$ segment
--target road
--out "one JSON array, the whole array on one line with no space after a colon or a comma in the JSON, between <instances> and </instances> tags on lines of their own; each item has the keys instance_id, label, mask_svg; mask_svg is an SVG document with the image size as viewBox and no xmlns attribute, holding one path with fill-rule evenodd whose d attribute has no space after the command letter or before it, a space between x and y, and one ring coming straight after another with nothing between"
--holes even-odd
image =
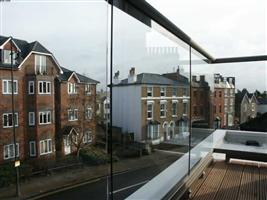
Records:
<instances>
[{"instance_id":1,"label":"road","mask_svg":"<svg viewBox=\"0 0 267 200\"><path fill-rule=\"evenodd\" d=\"M168 159L164 164L160 163L161 164L152 164L152 166L124 172L120 173L114 175L113 179L114 185L114 200L120 200L124 199L146 183L147 182L172 163L174 162L174 159ZM42 200L76 200L74 199L81 200L104 200L108 198L106 198L107 190L107 178L103 177L96 180L86 185L81 186L65 191L57 193L53 195L42 198Z\"/></svg>"}]
</instances>

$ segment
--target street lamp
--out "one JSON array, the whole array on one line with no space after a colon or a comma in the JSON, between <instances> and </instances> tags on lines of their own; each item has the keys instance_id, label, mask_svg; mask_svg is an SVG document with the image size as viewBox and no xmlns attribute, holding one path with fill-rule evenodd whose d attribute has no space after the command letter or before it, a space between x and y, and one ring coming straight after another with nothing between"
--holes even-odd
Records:
<instances>
[{"instance_id":1,"label":"street lamp","mask_svg":"<svg viewBox=\"0 0 267 200\"><path fill-rule=\"evenodd\" d=\"M20 191L19 176L19 170L20 162L17 156L18 152L18 151L16 143L16 137L15 118L15 113L14 96L14 82L13 65L13 49L12 45L13 43L13 39L12 36L10 41L11 45L11 54L10 52L11 60L10 64L11 68L11 93L12 99L11 97L12 109L12 123L13 133L14 151L15 155L14 156L14 165L16 172L16 196L19 197L20 197L21 193Z\"/></svg>"}]
</instances>

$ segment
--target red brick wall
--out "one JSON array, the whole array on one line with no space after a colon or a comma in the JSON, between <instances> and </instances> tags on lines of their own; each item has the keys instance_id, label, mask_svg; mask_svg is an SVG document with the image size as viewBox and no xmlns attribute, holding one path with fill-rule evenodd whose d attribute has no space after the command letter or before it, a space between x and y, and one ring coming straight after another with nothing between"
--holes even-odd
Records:
<instances>
[{"instance_id":1,"label":"red brick wall","mask_svg":"<svg viewBox=\"0 0 267 200\"><path fill-rule=\"evenodd\" d=\"M222 88L215 88L213 95L213 99L214 115L214 119L216 119L216 117L219 117L221 121L221 127L223 127L224 123L224 112L225 114L224 109L224 89ZM220 110L220 105L221 107L221 113ZM221 98L219 94L221 93ZM216 92L216 97L215 95ZM215 108L216 106L216 110Z\"/></svg>"},{"instance_id":2,"label":"red brick wall","mask_svg":"<svg viewBox=\"0 0 267 200\"><path fill-rule=\"evenodd\" d=\"M29 141L35 140L36 146L37 159L45 160L55 158L56 143L62 145L61 130L65 125L74 125L78 130L91 129L93 136L93 143L95 142L96 120L96 85L93 85L91 95L85 95L85 87L83 83L77 83L78 87L77 89L78 93L77 95L69 95L67 89L67 82L60 83L57 78L60 72L60 71L51 57L47 56L46 58L47 64L47 75L35 75L35 57L32 53L21 66L19 70L14 70L14 80L18 80L18 93L15 97L15 111L19 113L19 125L16 129L16 136L17 140L20 144L20 160L26 159L35 160L29 157ZM0 114L1 118L0 123L0 163L4 163L3 156L3 146L7 144L13 143L13 135L12 128L3 128L3 122L2 117L4 113L12 111L11 96L2 94L2 80L6 79L10 80L11 78L10 70L0 69ZM40 140L45 139L52 139L53 151L54 153L40 156ZM75 122L69 122L68 120L67 111L71 104L79 107L79 121ZM51 94L38 94L38 81L51 81ZM39 125L39 111L51 111L52 124ZM93 118L89 121L84 119L84 106L80 106L89 104L93 110ZM28 126L28 112L35 112L35 126ZM31 95L28 94L28 83L30 80L35 82L35 92ZM9 49L11 45L7 44L4 49ZM78 81L73 77L71 81ZM61 151L63 149L57 148Z\"/></svg>"},{"instance_id":3,"label":"red brick wall","mask_svg":"<svg viewBox=\"0 0 267 200\"><path fill-rule=\"evenodd\" d=\"M29 157L29 140L35 140L36 142L37 157L39 157L39 140L51 138L53 146L55 143L55 124L53 115L55 110L54 83L55 78L59 71L52 59L49 57L47 57L47 62L48 74L44 76L39 75L35 75L35 64L34 55L31 55L22 65L19 70L14 70L14 80L18 80L18 93L15 97L15 111L19 113L19 125L16 129L16 137L20 145L20 159L24 159ZM0 114L1 118L0 125L0 163L3 162L3 145L9 144L13 142L13 135L12 128L3 128L3 121L2 119L3 113L12 112L11 95L6 95L2 93L2 80L7 79L11 80L10 70L5 70L1 69L0 72ZM48 109L52 111L52 124L48 125L39 125L38 114L39 110L40 111L44 109ZM38 94L38 80L47 80L51 81L52 91L50 95L42 95ZM35 120L35 126L31 127L28 126L28 111L34 111L36 119ZM32 79L35 83L35 95L28 95L28 81ZM54 157L54 152L46 156L40 156L43 157Z\"/></svg>"},{"instance_id":4,"label":"red brick wall","mask_svg":"<svg viewBox=\"0 0 267 200\"><path fill-rule=\"evenodd\" d=\"M56 132L61 135L60 140L58 144L58 151L64 154L64 150L62 137L61 133L64 126L73 126L79 133L80 141L85 130L89 129L92 131L93 139L93 143L95 143L96 135L96 85L91 85L91 94L86 96L85 91L85 83L78 83L77 79L73 75L69 82L76 83L77 90L77 94L68 94L68 82L61 82L59 90L61 95L56 99L59 101L58 106L58 114L59 112L58 118L60 124ZM78 109L78 121L68 121L68 109ZM91 120L85 120L85 109L88 105L93 109L93 115Z\"/></svg>"}]
</instances>

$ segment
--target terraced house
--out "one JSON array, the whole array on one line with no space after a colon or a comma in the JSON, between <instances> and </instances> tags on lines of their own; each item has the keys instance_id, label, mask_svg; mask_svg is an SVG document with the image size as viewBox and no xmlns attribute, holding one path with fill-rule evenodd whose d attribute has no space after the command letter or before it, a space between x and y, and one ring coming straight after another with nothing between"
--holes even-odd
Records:
<instances>
[{"instance_id":1,"label":"terraced house","mask_svg":"<svg viewBox=\"0 0 267 200\"><path fill-rule=\"evenodd\" d=\"M15 152L13 136L13 125L15 125L15 129L17 153L20 160L27 159L31 160L38 159L52 159L59 155L65 155L77 150L76 144L81 140L83 144L94 143L96 122L95 118L96 90L97 81L62 67L57 61L53 54L37 41L29 43L25 40L15 39L8 37L0 36L0 77L1 81L0 88L0 114L3 118L0 122L0 156L0 164L15 157ZM13 68L14 79L13 83L15 116L13 119L12 104L12 90L11 67ZM11 59L11 49L13 53L13 59Z\"/></svg>"},{"instance_id":2,"label":"terraced house","mask_svg":"<svg viewBox=\"0 0 267 200\"><path fill-rule=\"evenodd\" d=\"M235 77L223 77L222 75L218 74L214 74L214 85L213 102L214 118L214 122L216 119L219 123L219 127L230 127L234 126L235 108Z\"/></svg>"},{"instance_id":3,"label":"terraced house","mask_svg":"<svg viewBox=\"0 0 267 200\"><path fill-rule=\"evenodd\" d=\"M179 135L187 132L189 112L189 83L187 78L179 74L179 69L176 73L162 74L164 75L159 74L147 73L135 74L135 68L131 68L127 79L120 80L117 72L114 78L112 104L114 112L112 112L112 118L113 126L121 127L123 133L133 133L135 141L153 144L157 144L163 141L170 140L179 136ZM181 79L172 80L173 75L175 77L180 77Z\"/></svg>"}]
</instances>

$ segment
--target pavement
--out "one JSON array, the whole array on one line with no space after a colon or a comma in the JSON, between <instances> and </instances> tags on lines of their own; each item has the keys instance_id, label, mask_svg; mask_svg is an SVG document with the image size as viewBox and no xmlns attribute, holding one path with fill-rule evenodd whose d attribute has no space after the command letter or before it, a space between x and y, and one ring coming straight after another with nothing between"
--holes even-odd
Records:
<instances>
[{"instance_id":1,"label":"pavement","mask_svg":"<svg viewBox=\"0 0 267 200\"><path fill-rule=\"evenodd\" d=\"M61 171L55 173L48 176L33 177L25 181L20 184L21 188L21 197L19 198L15 197L15 186L13 185L9 187L0 189L0 199L14 200L21 199L41 199L39 198L47 199L46 196L50 196L57 193L70 190L77 187L81 187L92 183L97 183L93 186L97 188L96 192L100 187L102 193L106 194L106 191L103 192L103 185L100 185L101 181L105 180L109 173L110 165L100 165L98 166L85 166L80 168ZM143 176L140 170L151 167L150 171L157 166L169 164L173 162L178 159L181 155L177 154L173 154L164 152L157 151L149 155L143 156L139 158L136 158L121 160L113 164L113 171L115 175L122 174L139 170L140 172L139 176ZM157 169L153 175L153 176L160 171ZM100 184L98 187L97 184Z\"/></svg>"}]
</instances>

